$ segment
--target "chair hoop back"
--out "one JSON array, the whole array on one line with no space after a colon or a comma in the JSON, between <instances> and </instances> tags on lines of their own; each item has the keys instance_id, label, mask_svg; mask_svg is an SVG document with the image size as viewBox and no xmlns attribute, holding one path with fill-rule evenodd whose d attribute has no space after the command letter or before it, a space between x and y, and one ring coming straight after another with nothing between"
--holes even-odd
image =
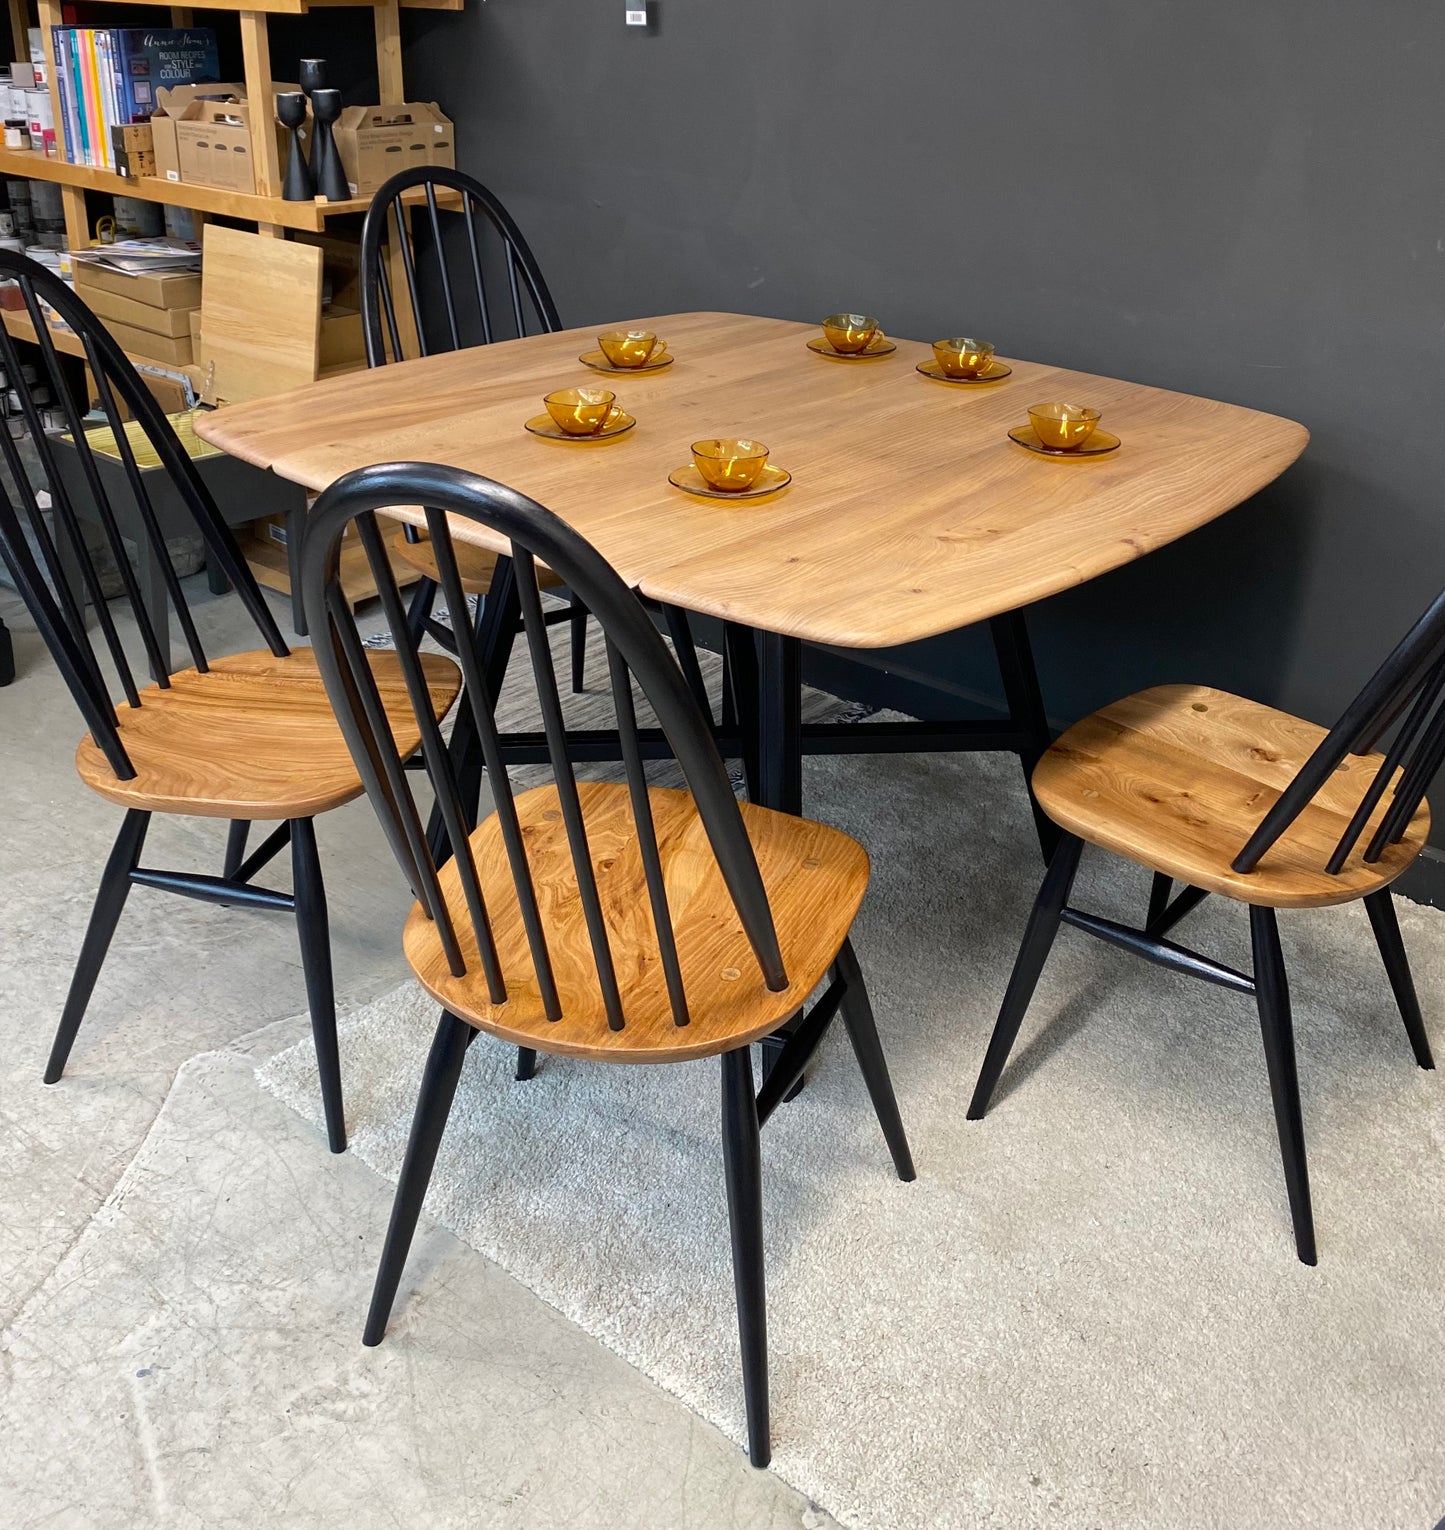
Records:
<instances>
[{"instance_id":1,"label":"chair hoop back","mask_svg":"<svg viewBox=\"0 0 1445 1530\"><path fill-rule=\"evenodd\" d=\"M466 975L467 961L438 879L442 859L429 847L417 804L378 695L354 619L339 587L339 554L344 530L354 523L376 579L420 732L423 758L452 850L474 942L493 1004L505 1003L507 990L470 841L474 805L462 800L452 759L431 711L416 638L409 629L374 512L395 505L423 505L442 592L453 614L466 611L449 520L484 527L505 545L487 601L509 624L520 613L568 846L609 1026L623 1029L623 1008L571 761L536 572L541 561L580 596L601 626L606 645L630 803L675 1025L687 1024L687 1008L639 744L632 690L633 677L654 711L690 790L722 878L769 990L788 986L772 915L753 848L716 745L675 660L636 597L592 546L554 514L511 488L450 467L395 462L351 472L320 496L309 519L302 557L303 594L321 673L384 832L422 908L434 922L453 976ZM562 1018L545 931L500 744L493 692L473 627L454 618L466 711L477 733L528 947L547 1018Z\"/></svg>"},{"instance_id":2,"label":"chair hoop back","mask_svg":"<svg viewBox=\"0 0 1445 1530\"><path fill-rule=\"evenodd\" d=\"M10 332L0 325L0 359L19 398L24 422L45 478L51 501L49 516L41 508L16 440L0 429L0 444L9 483L0 487L0 550L101 751L120 780L135 776L120 735L101 656L114 672L127 704L140 706L140 686L81 527L85 521L97 526L128 602L151 679L162 688L170 686L165 639L149 612L126 546L126 536L145 541L161 572L169 605L181 628L190 664L205 673L208 661L166 547L166 539L125 421L128 414L179 497L211 559L233 584L267 647L280 658L289 651L231 532L164 412L111 335L75 292L47 268L13 252L0 251L0 278L15 280L36 333L41 367L22 363ZM125 484L101 465L83 412L75 403L54 341L47 310L53 312L80 342ZM73 450L79 472L68 481L57 465L59 451ZM65 431L47 433L43 407L59 408ZM85 617L87 604L93 609L102 644L95 645ZM44 385L54 403L42 404Z\"/></svg>"},{"instance_id":3,"label":"chair hoop back","mask_svg":"<svg viewBox=\"0 0 1445 1530\"><path fill-rule=\"evenodd\" d=\"M361 243L361 291L363 328L369 366L375 367L410 354L426 355L494 340L496 314L488 293L489 260L488 231L496 238L504 267L514 338L530 332L522 298L525 291L534 317L533 332L557 332L561 326L556 308L536 260L520 230L500 201L485 186L464 173L440 167L415 167L392 176L375 195L364 220ZM440 293L446 326L444 342L429 341L423 292ZM425 281L420 251L409 221L412 214L423 216L430 235L430 258L436 269L434 285ZM450 254L456 255L455 245L465 244L465 258L449 259L448 233L456 236ZM440 205L439 190L460 205L456 210ZM399 309L397 287L405 287L406 306ZM423 191L420 202L405 194Z\"/></svg>"}]
</instances>

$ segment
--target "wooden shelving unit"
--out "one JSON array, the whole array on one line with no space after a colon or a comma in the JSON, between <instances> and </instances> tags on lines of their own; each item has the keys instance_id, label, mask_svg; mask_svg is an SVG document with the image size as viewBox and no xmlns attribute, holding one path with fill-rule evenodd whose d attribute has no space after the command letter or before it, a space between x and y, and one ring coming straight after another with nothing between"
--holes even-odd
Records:
<instances>
[{"instance_id":1,"label":"wooden shelving unit","mask_svg":"<svg viewBox=\"0 0 1445 1530\"><path fill-rule=\"evenodd\" d=\"M251 149L260 191L247 194L149 177L133 178L40 153L0 148L0 174L51 182L59 185L69 248L87 248L92 242L86 192L106 193L191 209L200 224L212 216L253 224L259 234L282 239L290 232L323 233L330 219L365 212L371 200L287 202L281 197L282 168L270 112L256 109L251 131ZM270 58L269 17L345 6L373 13L380 106L405 103L399 17L401 7L460 12L465 0L346 0L250 0L243 8L223 0L193 0L193 5L156 8L168 10L170 26L196 25L195 11L234 11L239 18L246 91L251 103L268 102L275 93ZM57 124L64 118L56 97L52 27L64 25L60 0L35 0L36 20L40 28ZM272 547L255 538L246 551L258 553L252 565L261 582L285 591L290 589L283 561ZM23 58L30 0L7 0L18 57ZM17 338L35 342L38 336L27 312L0 309L6 329ZM348 569L347 596L352 602L375 590L364 567ZM83 357L80 343L69 333L50 330L51 339L59 352Z\"/></svg>"}]
</instances>

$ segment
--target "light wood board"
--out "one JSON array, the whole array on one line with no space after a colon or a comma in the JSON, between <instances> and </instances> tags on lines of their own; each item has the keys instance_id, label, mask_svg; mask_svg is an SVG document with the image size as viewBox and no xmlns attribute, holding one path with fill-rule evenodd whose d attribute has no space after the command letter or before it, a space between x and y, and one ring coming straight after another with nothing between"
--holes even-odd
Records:
<instances>
[{"instance_id":1,"label":"light wood board","mask_svg":"<svg viewBox=\"0 0 1445 1530\"><path fill-rule=\"evenodd\" d=\"M218 412L197 428L204 439L317 490L351 469L386 460L436 461L475 470L529 494L587 536L627 580L658 599L767 630L846 647L879 647L924 638L1020 607L1143 556L1224 513L1277 477L1299 456L1309 436L1293 421L1228 404L1010 358L1013 376L989 386L949 386L915 373L930 347L903 339L889 357L852 363L821 358L805 348L814 326L741 315L694 313L618 321L662 334L676 357L675 365L644 376L603 378L576 360L611 323L395 364ZM794 482L771 498L733 503L689 497L667 483L668 471L688 462L691 441L718 434L762 439ZM1076 462L1045 459L1010 442L1005 432L1026 419L1028 404L1069 399L1098 406L1124 446L1111 455ZM576 445L532 437L522 427L549 389L605 382L638 420L637 428L610 442ZM484 546L500 540L468 530Z\"/></svg>"},{"instance_id":2,"label":"light wood board","mask_svg":"<svg viewBox=\"0 0 1445 1530\"><path fill-rule=\"evenodd\" d=\"M204 228L201 315L201 365L215 363L215 397L235 402L293 390L317 377L323 254L320 247L245 233L213 224Z\"/></svg>"}]
</instances>

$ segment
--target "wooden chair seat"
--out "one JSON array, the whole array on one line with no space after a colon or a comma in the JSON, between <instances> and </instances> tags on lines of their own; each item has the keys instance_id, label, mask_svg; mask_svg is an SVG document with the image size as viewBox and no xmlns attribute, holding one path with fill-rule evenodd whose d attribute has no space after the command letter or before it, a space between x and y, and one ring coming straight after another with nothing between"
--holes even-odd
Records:
<instances>
[{"instance_id":1,"label":"wooden chair seat","mask_svg":"<svg viewBox=\"0 0 1445 1530\"><path fill-rule=\"evenodd\" d=\"M173 673L169 689L152 686L140 691L141 707L116 707L121 740L137 773L132 780L119 780L89 734L79 744L75 761L82 780L97 793L126 807L228 819L283 820L313 816L360 796L364 789L329 701L311 648L302 648L281 659L263 649L213 660L207 673L189 669ZM400 751L409 755L419 744L419 733L396 654L381 649L368 655ZM421 657L437 716L445 714L459 690L459 670L448 657L424 653Z\"/></svg>"},{"instance_id":2,"label":"wooden chair seat","mask_svg":"<svg viewBox=\"0 0 1445 1530\"><path fill-rule=\"evenodd\" d=\"M440 881L467 964L465 977L451 976L436 926L416 905L404 930L405 953L423 986L451 1012L480 1029L528 1048L621 1062L666 1062L721 1053L772 1032L808 998L842 947L868 882L868 857L861 846L840 831L797 817L742 803L741 809L770 900L790 987L776 994L766 989L689 793L655 788L649 792L691 1022L680 1028L672 1020L626 786L604 783L577 783L624 1008L625 1029L609 1030L555 786L540 787L516 798L564 1015L552 1023L545 1016L496 815L474 831L472 845L508 992L506 1004L491 1004L454 860L442 867Z\"/></svg>"},{"instance_id":3,"label":"wooden chair seat","mask_svg":"<svg viewBox=\"0 0 1445 1530\"><path fill-rule=\"evenodd\" d=\"M1032 776L1035 795L1048 816L1071 833L1185 883L1251 904L1275 907L1318 906L1348 902L1383 888L1415 861L1429 831L1429 805L1422 803L1400 843L1389 846L1374 865L1363 862L1363 850L1385 808L1379 806L1339 874L1330 876L1323 868L1379 766L1381 755L1348 756L1326 785L1251 873L1236 873L1229 864L1327 730L1259 703L1203 686L1168 685L1142 691L1105 707L1067 730L1044 755Z\"/></svg>"},{"instance_id":4,"label":"wooden chair seat","mask_svg":"<svg viewBox=\"0 0 1445 1530\"><path fill-rule=\"evenodd\" d=\"M490 589L498 555L484 548L461 541L454 541L454 552L463 589L470 595L486 595ZM419 533L421 539L415 542L409 541L405 532L399 532L391 540L390 551L432 582L440 584L441 578L429 537L425 532ZM559 587L564 582L552 570L538 565L538 585L544 589Z\"/></svg>"}]
</instances>

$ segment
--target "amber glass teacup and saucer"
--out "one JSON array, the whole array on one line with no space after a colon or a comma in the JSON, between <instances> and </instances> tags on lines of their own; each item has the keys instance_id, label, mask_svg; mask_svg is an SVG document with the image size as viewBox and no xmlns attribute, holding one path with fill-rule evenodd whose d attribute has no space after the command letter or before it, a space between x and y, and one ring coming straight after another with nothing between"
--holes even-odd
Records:
<instances>
[{"instance_id":1,"label":"amber glass teacup and saucer","mask_svg":"<svg viewBox=\"0 0 1445 1530\"><path fill-rule=\"evenodd\" d=\"M898 347L882 333L879 320L872 316L852 313L837 313L823 319L821 327L824 334L808 341L807 346L814 353L837 360L855 361L880 357L894 352Z\"/></svg>"},{"instance_id":2,"label":"amber glass teacup and saucer","mask_svg":"<svg viewBox=\"0 0 1445 1530\"><path fill-rule=\"evenodd\" d=\"M692 443L693 462L669 473L669 482L683 491L706 498L729 499L748 499L770 494L785 487L792 480L788 471L768 463L769 448L760 442L742 438L710 438Z\"/></svg>"},{"instance_id":3,"label":"amber glass teacup and saucer","mask_svg":"<svg viewBox=\"0 0 1445 1530\"><path fill-rule=\"evenodd\" d=\"M591 441L613 438L632 428L637 420L618 405L614 392L599 388L569 388L551 392L544 397L545 414L532 417L525 422L525 428L533 434L554 440Z\"/></svg>"},{"instance_id":4,"label":"amber glass teacup and saucer","mask_svg":"<svg viewBox=\"0 0 1445 1530\"><path fill-rule=\"evenodd\" d=\"M643 373L656 371L672 364L674 359L668 352L667 343L652 332L638 329L608 331L597 336L599 349L581 354L579 360L596 370L608 373Z\"/></svg>"},{"instance_id":5,"label":"amber glass teacup and saucer","mask_svg":"<svg viewBox=\"0 0 1445 1530\"><path fill-rule=\"evenodd\" d=\"M1031 406L1028 411L1031 423L1010 428L1009 438L1029 450L1048 456L1064 458L1080 458L1097 456L1116 450L1121 443L1119 437L1097 428L1101 413L1099 409L1077 403L1051 402Z\"/></svg>"},{"instance_id":6,"label":"amber glass teacup and saucer","mask_svg":"<svg viewBox=\"0 0 1445 1530\"><path fill-rule=\"evenodd\" d=\"M968 337L941 339L933 343L934 360L917 364L916 370L924 376L947 383L976 384L997 381L1011 375L1012 369L995 358L992 343Z\"/></svg>"}]
</instances>

